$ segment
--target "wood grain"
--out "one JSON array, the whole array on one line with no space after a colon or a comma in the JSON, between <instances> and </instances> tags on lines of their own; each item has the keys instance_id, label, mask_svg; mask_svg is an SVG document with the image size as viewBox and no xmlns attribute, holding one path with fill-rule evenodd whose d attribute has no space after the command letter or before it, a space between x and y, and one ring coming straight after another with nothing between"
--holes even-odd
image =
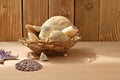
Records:
<instances>
[{"instance_id":1,"label":"wood grain","mask_svg":"<svg viewBox=\"0 0 120 80\"><path fill-rule=\"evenodd\" d=\"M75 25L79 28L80 32L80 36L82 37L82 41L97 41L99 36L98 36L100 21L99 23L100 19L100 1L98 0L75 0Z\"/></svg>"},{"instance_id":2,"label":"wood grain","mask_svg":"<svg viewBox=\"0 0 120 80\"><path fill-rule=\"evenodd\" d=\"M0 0L0 41L12 41L17 40L22 37L22 25L21 20L22 22L21 17L21 0Z\"/></svg>"},{"instance_id":3,"label":"wood grain","mask_svg":"<svg viewBox=\"0 0 120 80\"><path fill-rule=\"evenodd\" d=\"M49 0L49 17L59 15L65 16L70 19L73 24L74 24L74 0Z\"/></svg>"},{"instance_id":4,"label":"wood grain","mask_svg":"<svg viewBox=\"0 0 120 80\"><path fill-rule=\"evenodd\" d=\"M27 35L27 32L25 26L26 24L30 24L34 25L41 26L41 25L44 21L48 19L48 0L23 0L23 21L24 33L24 37L28 36Z\"/></svg>"},{"instance_id":5,"label":"wood grain","mask_svg":"<svg viewBox=\"0 0 120 80\"><path fill-rule=\"evenodd\" d=\"M0 0L0 41L15 41L23 37L27 37L27 32L25 26L27 24L37 25L40 26L46 20L50 17L53 16L57 15L61 15L65 16L70 19L73 24L78 27L80 32L80 36L82 37L82 41L120 41L120 0L77 0Z\"/></svg>"},{"instance_id":6,"label":"wood grain","mask_svg":"<svg viewBox=\"0 0 120 80\"><path fill-rule=\"evenodd\" d=\"M120 41L120 0L108 0L110 1L106 0L101 0L101 11L100 16L101 14L100 18L101 16L100 21L100 25L101 23L100 27L100 31L99 36L100 34L99 40L102 41Z\"/></svg>"}]
</instances>

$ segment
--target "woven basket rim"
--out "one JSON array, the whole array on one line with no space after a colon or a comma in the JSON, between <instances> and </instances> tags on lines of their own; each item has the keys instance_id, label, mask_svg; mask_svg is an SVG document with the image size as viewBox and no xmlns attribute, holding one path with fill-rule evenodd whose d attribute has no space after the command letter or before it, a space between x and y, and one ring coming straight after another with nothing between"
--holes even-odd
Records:
<instances>
[{"instance_id":1,"label":"woven basket rim","mask_svg":"<svg viewBox=\"0 0 120 80\"><path fill-rule=\"evenodd\" d=\"M19 42L25 43L29 44L27 43L31 44L29 43L33 44L31 43L37 43L50 44L58 44L61 43L59 44L64 43L75 42L79 42L77 41L71 40L71 39L67 41L61 42L50 42L38 41L31 41L33 42L28 41L28 38L21 38L23 39L19 39Z\"/></svg>"},{"instance_id":2,"label":"woven basket rim","mask_svg":"<svg viewBox=\"0 0 120 80\"><path fill-rule=\"evenodd\" d=\"M41 54L39 53L43 52L47 55L49 56L50 55L56 55L57 54L58 55L65 54L67 50L74 46L78 41L76 39L76 41L73 39L67 40L69 41L59 42L49 42L37 41L31 42L27 39L29 38L23 38L19 40L23 45L31 49L32 50L34 50L32 51L36 53L37 54Z\"/></svg>"}]
</instances>

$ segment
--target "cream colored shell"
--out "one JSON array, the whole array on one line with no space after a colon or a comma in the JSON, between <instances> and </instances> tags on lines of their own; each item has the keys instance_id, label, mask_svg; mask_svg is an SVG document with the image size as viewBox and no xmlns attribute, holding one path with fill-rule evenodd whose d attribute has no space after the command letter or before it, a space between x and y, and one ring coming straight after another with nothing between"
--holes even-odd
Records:
<instances>
[{"instance_id":1,"label":"cream colored shell","mask_svg":"<svg viewBox=\"0 0 120 80\"><path fill-rule=\"evenodd\" d=\"M38 41L40 39L36 36L38 35L36 34L40 32L40 27L36 26L34 26L27 24L26 26L28 33L28 37L29 41L34 42L34 41Z\"/></svg>"},{"instance_id":2,"label":"cream colored shell","mask_svg":"<svg viewBox=\"0 0 120 80\"><path fill-rule=\"evenodd\" d=\"M48 39L49 39L49 42L61 42L68 41L69 38L63 33L62 32L58 30L55 30L51 32Z\"/></svg>"},{"instance_id":3,"label":"cream colored shell","mask_svg":"<svg viewBox=\"0 0 120 80\"><path fill-rule=\"evenodd\" d=\"M74 26L70 26L65 28L62 30L63 33L69 37L73 37L78 31L79 30L73 27Z\"/></svg>"},{"instance_id":4,"label":"cream colored shell","mask_svg":"<svg viewBox=\"0 0 120 80\"><path fill-rule=\"evenodd\" d=\"M41 39L45 39L49 36L52 31L57 30L61 30L67 27L68 26L72 25L72 22L71 24L70 20L63 16L56 16L52 17L45 22L41 27L41 31L39 35L40 40Z\"/></svg>"},{"instance_id":5,"label":"cream colored shell","mask_svg":"<svg viewBox=\"0 0 120 80\"><path fill-rule=\"evenodd\" d=\"M26 27L28 32L31 32L35 34L38 33L40 33L40 27L39 26L35 26L27 24Z\"/></svg>"},{"instance_id":6,"label":"cream colored shell","mask_svg":"<svg viewBox=\"0 0 120 80\"><path fill-rule=\"evenodd\" d=\"M41 52L40 59L40 61L48 61L48 57L46 56L44 52Z\"/></svg>"},{"instance_id":7,"label":"cream colored shell","mask_svg":"<svg viewBox=\"0 0 120 80\"><path fill-rule=\"evenodd\" d=\"M39 41L39 39L36 35L31 32L28 32L28 37L29 41L34 42L35 41Z\"/></svg>"}]
</instances>

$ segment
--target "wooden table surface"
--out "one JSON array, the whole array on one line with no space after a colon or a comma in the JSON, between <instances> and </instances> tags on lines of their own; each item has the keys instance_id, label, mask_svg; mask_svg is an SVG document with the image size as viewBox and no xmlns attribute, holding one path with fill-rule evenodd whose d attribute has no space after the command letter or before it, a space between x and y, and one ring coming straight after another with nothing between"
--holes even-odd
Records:
<instances>
[{"instance_id":1,"label":"wooden table surface","mask_svg":"<svg viewBox=\"0 0 120 80\"><path fill-rule=\"evenodd\" d=\"M43 65L43 69L38 71L32 72L25 72L19 71L15 69L15 64L20 61L27 58L26 56L28 52L31 52L31 50L21 44L22 43L16 42L0 42L0 48L2 48L6 50L12 50L12 54L15 55L19 55L19 59L21 60L13 60L5 61L4 65L0 65L0 80L9 80L7 79L14 80L120 80L120 42L80 42L78 43L66 53L68 53L68 56L66 57L49 57L49 61L48 62L44 62L38 61Z\"/></svg>"}]
</instances>

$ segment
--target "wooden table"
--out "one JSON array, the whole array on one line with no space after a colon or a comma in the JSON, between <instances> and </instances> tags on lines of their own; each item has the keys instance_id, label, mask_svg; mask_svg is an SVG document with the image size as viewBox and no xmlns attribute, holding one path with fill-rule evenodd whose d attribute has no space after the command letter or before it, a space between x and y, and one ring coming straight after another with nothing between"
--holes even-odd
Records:
<instances>
[{"instance_id":1,"label":"wooden table","mask_svg":"<svg viewBox=\"0 0 120 80\"><path fill-rule=\"evenodd\" d=\"M66 57L50 57L48 62L42 62L38 61L45 67L43 69L38 71L32 72L25 72L19 71L15 69L15 63L16 63L23 59L24 59L28 58L26 57L27 53L31 51L31 50L21 44L22 43L16 42L0 42L0 48L4 48L6 50L12 50L12 54L15 55L19 54L17 55L21 56L19 58L20 60L5 61L4 65L0 65L0 80L39 80L120 80L120 42L80 42L78 43L66 53L68 53L68 56Z\"/></svg>"}]
</instances>

